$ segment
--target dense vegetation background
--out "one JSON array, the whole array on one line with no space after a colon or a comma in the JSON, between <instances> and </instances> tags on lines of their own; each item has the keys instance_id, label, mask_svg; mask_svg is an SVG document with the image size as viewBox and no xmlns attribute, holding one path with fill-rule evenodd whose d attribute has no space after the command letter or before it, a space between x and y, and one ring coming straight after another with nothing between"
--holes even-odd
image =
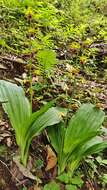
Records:
<instances>
[{"instance_id":1,"label":"dense vegetation background","mask_svg":"<svg viewBox=\"0 0 107 190\"><path fill-rule=\"evenodd\" d=\"M48 102L56 98L56 105L67 109L66 124L71 116L75 113L82 103L92 102L97 108L101 109L107 114L107 0L31 0L0 0L0 79L8 80L22 86L31 102L33 111L36 111ZM4 189L19 190L52 190L57 190L61 189L72 190L106 190L107 186L107 151L96 155L87 157L85 160L83 159L80 166L74 174L74 177L72 181L69 180L69 174L64 174L58 180L57 173L57 166L56 168L57 157L52 146L49 142L49 138L46 131L41 135L34 139L30 148L30 154L31 158L28 165L28 170L26 171L19 165L18 161L12 161L12 158L17 151L17 145L15 139L14 132L10 127L10 125L6 116L0 108L0 178L0 190ZM103 132L107 134L106 130L107 124L107 118L105 116ZM35 181L29 171L30 171L38 177ZM66 114L64 110L61 113L64 118ZM7 172L7 177L6 179L5 169Z\"/></svg>"}]
</instances>

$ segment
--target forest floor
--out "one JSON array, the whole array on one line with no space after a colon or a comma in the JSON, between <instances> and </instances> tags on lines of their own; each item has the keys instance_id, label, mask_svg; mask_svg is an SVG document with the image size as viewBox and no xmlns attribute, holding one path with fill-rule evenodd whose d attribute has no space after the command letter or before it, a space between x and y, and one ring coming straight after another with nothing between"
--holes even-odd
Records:
<instances>
[{"instance_id":1,"label":"forest floor","mask_svg":"<svg viewBox=\"0 0 107 190\"><path fill-rule=\"evenodd\" d=\"M37 4L37 9L30 5L28 6L24 5L17 8L13 0L13 7L7 5L9 1L5 1L4 5L0 5L0 52L0 80L5 80L23 86L26 95L30 100L30 86L32 82L32 93L33 99L32 104L33 111L37 111L43 105L51 100L56 99L56 105L60 107L66 108L70 111L71 117L77 110L81 103L92 103L104 111L107 116L107 59L106 60L107 53L106 22L106 6L105 9L105 17L103 14L104 11L99 8L95 8L97 15L100 11L104 18L99 14L91 23L92 16L89 20L89 26L85 19L89 13L89 6L85 12L85 16L81 16L81 7L80 10L81 19L78 15L79 8L77 11L77 19L76 16L76 8L72 9L75 14L72 19L66 16L66 10L63 11L43 1L40 5L38 0L33 2ZM20 163L17 156L20 150L18 148L15 137L15 134L7 116L4 112L0 102L0 190L52 190L44 187L44 185L50 182L55 181L59 183L56 178L57 176L57 157L49 142L46 130L37 137L34 138L30 147L28 164L26 170ZM74 189L66 189L69 190L107 190L107 149L104 152L95 156L94 155L87 158L82 162L79 168L75 173L79 174L80 178L76 180ZM48 77L44 76L43 73L38 72L38 61L36 56L39 50L55 50L57 58L57 64L52 67L52 74ZM103 123L105 132L107 135L107 117ZM65 183L60 183L60 190L66 190ZM78 183L82 181L83 182L80 188ZM103 158L106 164L102 164ZM94 17L95 12L90 14ZM18 3L23 3L24 1L18 1ZM90 8L92 12L93 3ZM53 187L53 190L57 190L58 189ZM71 19L72 20L71 25L69 21ZM31 3L34 1L26 1ZM105 178L101 177L105 174ZM78 21L80 18L80 24Z\"/></svg>"},{"instance_id":2,"label":"forest floor","mask_svg":"<svg viewBox=\"0 0 107 190\"><path fill-rule=\"evenodd\" d=\"M33 110L38 110L40 106L44 101L48 101L54 98L59 97L57 104L65 108L69 107L74 113L78 108L80 102L91 102L95 104L102 109L107 113L107 70L101 67L91 68L84 66L83 68L79 68L76 66L72 66L65 60L59 60L59 65L55 68L54 75L50 80L44 83L43 77L35 75L32 67L32 79L34 84L40 84L34 86L33 101ZM28 171L32 170L34 175L41 179L44 184L54 179L56 175L56 167L55 165L51 167L53 161L48 161L48 153L54 156L52 149L46 148L49 145L44 134L34 139L31 145L30 152L31 158L34 160L39 160L39 157L41 157L43 162L40 167L36 167L36 161L35 162L35 168L32 163L32 159L29 162L27 171L22 166L18 165L17 160L14 161L13 157L18 153L18 149L15 140L14 132L11 127L9 122L6 116L1 111L0 120L0 190L21 190L22 187L26 187L30 190L39 190L42 188L36 184L33 180L32 174ZM27 76L29 75L29 70L25 64L21 63L26 61L21 58L20 60L17 56L0 54L0 79L7 80L19 84L23 83L25 87L27 96L29 93L29 80ZM100 190L100 185L99 187L95 179L90 179L88 175L84 181L84 185L82 189L87 189ZM71 104L70 101L73 93L73 101ZM46 171L46 166L47 164L50 170ZM105 127L107 126L107 122L104 123ZM83 172L86 176L85 170ZM105 155L106 158L106 152Z\"/></svg>"}]
</instances>

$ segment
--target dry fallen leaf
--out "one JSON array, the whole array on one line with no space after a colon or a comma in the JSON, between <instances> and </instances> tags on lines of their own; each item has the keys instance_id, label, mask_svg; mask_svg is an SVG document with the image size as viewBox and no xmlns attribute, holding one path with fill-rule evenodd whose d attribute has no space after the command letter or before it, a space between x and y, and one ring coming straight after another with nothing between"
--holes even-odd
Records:
<instances>
[{"instance_id":1,"label":"dry fallen leaf","mask_svg":"<svg viewBox=\"0 0 107 190\"><path fill-rule=\"evenodd\" d=\"M55 167L57 163L57 158L51 147L48 145L47 148L47 165L45 169L45 171L47 171Z\"/></svg>"},{"instance_id":2,"label":"dry fallen leaf","mask_svg":"<svg viewBox=\"0 0 107 190\"><path fill-rule=\"evenodd\" d=\"M66 69L69 73L74 74L74 75L79 73L79 69L73 67L72 65L68 64L66 65Z\"/></svg>"},{"instance_id":3,"label":"dry fallen leaf","mask_svg":"<svg viewBox=\"0 0 107 190\"><path fill-rule=\"evenodd\" d=\"M0 69L2 69L6 70L7 68L7 67L1 64L0 65Z\"/></svg>"},{"instance_id":4,"label":"dry fallen leaf","mask_svg":"<svg viewBox=\"0 0 107 190\"><path fill-rule=\"evenodd\" d=\"M24 176L33 180L35 180L39 182L37 183L41 183L41 180L39 179L31 173L29 169L24 167L20 162L20 158L17 156L13 158L13 160L19 169L19 170L23 175Z\"/></svg>"},{"instance_id":5,"label":"dry fallen leaf","mask_svg":"<svg viewBox=\"0 0 107 190\"><path fill-rule=\"evenodd\" d=\"M10 147L11 147L12 143L12 141L10 137L9 136L6 140L7 142L7 146Z\"/></svg>"}]
</instances>

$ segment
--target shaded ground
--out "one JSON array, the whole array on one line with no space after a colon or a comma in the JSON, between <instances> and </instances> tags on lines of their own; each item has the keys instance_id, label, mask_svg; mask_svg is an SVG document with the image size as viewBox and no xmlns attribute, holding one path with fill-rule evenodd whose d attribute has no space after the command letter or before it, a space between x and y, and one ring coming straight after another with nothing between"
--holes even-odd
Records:
<instances>
[{"instance_id":1,"label":"shaded ground","mask_svg":"<svg viewBox=\"0 0 107 190\"><path fill-rule=\"evenodd\" d=\"M69 107L73 111L77 110L79 102L90 102L94 103L101 108L107 113L107 71L105 68L103 72L103 78L102 75L102 71L97 69L96 72L88 71L88 66L83 69L71 66L67 63L63 64L65 65L60 64L56 69L54 77L49 80L47 85L43 85L43 79L39 76L35 75L32 68L32 72L34 87L37 83L42 84L42 87L38 88L38 90L36 85L34 92L33 109L37 110L42 102L43 101L48 101L56 97L60 96L59 100L57 104L64 107ZM28 171L20 171L20 170L15 162L13 162L13 156L18 153L18 149L15 140L13 131L10 127L10 125L5 115L1 111L0 122L0 144L1 142L0 149L0 190L20 190L21 187L27 186L29 190L35 190L35 189L39 190L35 182L31 179L29 179L33 177L28 175ZM43 183L49 182L51 180L56 176L56 167L47 171L45 170L46 166L46 162L48 154L46 147L46 145L48 142L44 134L43 135L33 140L31 147L30 152L31 157L29 163L29 167L33 172L33 174L41 178ZM29 95L29 82L28 78L24 79L23 74L28 76L28 70L23 60L18 58L14 56L0 55L0 79L3 79L16 82L19 84L23 81ZM90 188L96 190L101 189L97 185L90 183L90 179L85 178L85 190ZM39 159L39 156L43 161L43 162L40 168L37 168L32 162ZM70 100L72 93L74 93L73 97L74 101L70 104ZM105 128L107 125L106 120L105 122ZM83 171L84 175L85 175L85 170Z\"/></svg>"}]
</instances>

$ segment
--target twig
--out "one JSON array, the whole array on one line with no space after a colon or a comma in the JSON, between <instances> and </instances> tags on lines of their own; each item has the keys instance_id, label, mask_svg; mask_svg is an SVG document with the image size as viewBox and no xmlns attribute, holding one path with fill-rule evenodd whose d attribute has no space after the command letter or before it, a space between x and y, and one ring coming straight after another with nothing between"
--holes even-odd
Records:
<instances>
[{"instance_id":1,"label":"twig","mask_svg":"<svg viewBox=\"0 0 107 190\"><path fill-rule=\"evenodd\" d=\"M2 56L0 56L0 59L11 62L21 64L26 64L26 62L19 60L21 61L19 61L15 59L10 58Z\"/></svg>"},{"instance_id":2,"label":"twig","mask_svg":"<svg viewBox=\"0 0 107 190\"><path fill-rule=\"evenodd\" d=\"M94 43L96 44L92 44L88 47L93 48L102 48L107 47L107 43Z\"/></svg>"},{"instance_id":3,"label":"twig","mask_svg":"<svg viewBox=\"0 0 107 190\"><path fill-rule=\"evenodd\" d=\"M1 159L0 161L7 169L13 178L17 180L16 181L21 185L21 183L17 177L15 177L9 169L7 165L6 166L6 162L5 164Z\"/></svg>"}]
</instances>

